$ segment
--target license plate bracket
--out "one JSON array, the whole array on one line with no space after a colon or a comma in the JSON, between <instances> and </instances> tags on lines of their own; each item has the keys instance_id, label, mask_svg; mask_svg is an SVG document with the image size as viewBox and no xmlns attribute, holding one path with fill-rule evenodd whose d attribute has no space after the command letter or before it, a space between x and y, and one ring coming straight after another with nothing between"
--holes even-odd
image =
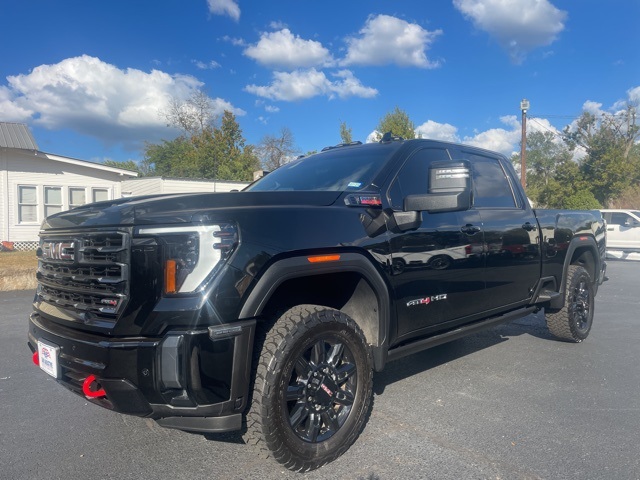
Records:
<instances>
[{"instance_id":1,"label":"license plate bracket","mask_svg":"<svg viewBox=\"0 0 640 480\"><path fill-rule=\"evenodd\" d=\"M60 378L59 355L60 347L49 343L38 341L38 355L39 365L42 370L54 378Z\"/></svg>"}]
</instances>

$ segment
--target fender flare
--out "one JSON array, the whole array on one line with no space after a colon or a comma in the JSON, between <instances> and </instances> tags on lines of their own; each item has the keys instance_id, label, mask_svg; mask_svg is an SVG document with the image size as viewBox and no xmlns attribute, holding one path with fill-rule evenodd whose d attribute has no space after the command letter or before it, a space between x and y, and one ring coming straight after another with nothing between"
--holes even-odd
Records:
<instances>
[{"instance_id":1,"label":"fender flare","mask_svg":"<svg viewBox=\"0 0 640 480\"><path fill-rule=\"evenodd\" d=\"M371 346L373 355L374 367L377 371L382 369L387 359L391 310L391 301L389 293L389 288L382 276L367 257L362 254L350 252L339 252L340 260L323 263L310 263L306 255L285 258L272 263L260 277L248 296L239 314L239 319L254 318L261 314L272 296L284 282L292 279L334 273L355 272L361 275L369 284L378 300L379 318L378 337Z\"/></svg>"},{"instance_id":2,"label":"fender flare","mask_svg":"<svg viewBox=\"0 0 640 480\"><path fill-rule=\"evenodd\" d=\"M550 307L554 309L560 309L564 306L565 300L566 283L568 270L575 251L579 249L586 248L592 253L595 263L594 268L595 278L593 278L594 286L598 284L603 260L601 259L596 241L593 236L583 235L577 235L570 241L564 261L563 269L559 292L559 296L551 300Z\"/></svg>"}]
</instances>

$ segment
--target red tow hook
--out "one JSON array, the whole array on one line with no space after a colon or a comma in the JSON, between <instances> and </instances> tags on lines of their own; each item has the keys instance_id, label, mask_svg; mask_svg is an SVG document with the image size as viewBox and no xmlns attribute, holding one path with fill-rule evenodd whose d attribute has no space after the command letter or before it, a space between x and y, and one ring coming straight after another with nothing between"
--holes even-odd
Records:
<instances>
[{"instance_id":1,"label":"red tow hook","mask_svg":"<svg viewBox=\"0 0 640 480\"><path fill-rule=\"evenodd\" d=\"M33 363L37 366L39 366L39 358L38 351L37 351L33 353L32 358Z\"/></svg>"},{"instance_id":2,"label":"red tow hook","mask_svg":"<svg viewBox=\"0 0 640 480\"><path fill-rule=\"evenodd\" d=\"M83 382L82 390L86 397L93 398L98 398L105 397L106 393L103 388L99 388L100 386L95 375L89 375Z\"/></svg>"}]
</instances>

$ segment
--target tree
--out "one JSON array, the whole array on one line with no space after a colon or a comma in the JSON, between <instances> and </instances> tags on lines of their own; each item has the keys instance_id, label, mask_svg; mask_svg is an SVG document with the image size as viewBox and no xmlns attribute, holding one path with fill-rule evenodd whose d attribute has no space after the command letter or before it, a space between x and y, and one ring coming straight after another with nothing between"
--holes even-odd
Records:
<instances>
[{"instance_id":1,"label":"tree","mask_svg":"<svg viewBox=\"0 0 640 480\"><path fill-rule=\"evenodd\" d=\"M623 209L629 209L640 210L640 184L636 184L628 187L617 197L611 200L608 204L608 208Z\"/></svg>"},{"instance_id":2,"label":"tree","mask_svg":"<svg viewBox=\"0 0 640 480\"><path fill-rule=\"evenodd\" d=\"M194 147L185 136L180 136L171 141L163 140L158 144L146 143L144 149L144 158L143 162L155 175L164 176L170 176L190 178L198 178L200 175L194 153Z\"/></svg>"},{"instance_id":3,"label":"tree","mask_svg":"<svg viewBox=\"0 0 640 480\"><path fill-rule=\"evenodd\" d=\"M110 160L104 160L103 164L110 167L118 168L137 172L141 176L145 175L144 168L133 160L120 161Z\"/></svg>"},{"instance_id":4,"label":"tree","mask_svg":"<svg viewBox=\"0 0 640 480\"><path fill-rule=\"evenodd\" d=\"M164 140L159 144L146 144L145 149L145 164L154 169L155 173L159 175L192 178L203 178L242 181L251 181L253 172L259 168L259 161L252 146L246 145L241 129L232 112L224 111L220 128L213 125L204 124L204 118L212 118L205 115L200 116L203 123L198 123L196 127L188 134L186 132L171 141Z\"/></svg>"},{"instance_id":5,"label":"tree","mask_svg":"<svg viewBox=\"0 0 640 480\"><path fill-rule=\"evenodd\" d=\"M603 208L598 200L594 196L592 192L588 190L581 190L567 197L564 202L562 208L566 209L575 210L595 210Z\"/></svg>"},{"instance_id":6,"label":"tree","mask_svg":"<svg viewBox=\"0 0 640 480\"><path fill-rule=\"evenodd\" d=\"M573 128L567 127L565 131L566 140L571 148L583 147L587 154L581 162L581 171L586 181L590 184L592 192L599 202L605 205L618 196L640 178L639 170L640 161L634 152L638 149L634 146L640 137L640 129L636 122L636 107L629 104L625 110L614 114L605 113L599 116L585 111L578 120Z\"/></svg>"},{"instance_id":7,"label":"tree","mask_svg":"<svg viewBox=\"0 0 640 480\"><path fill-rule=\"evenodd\" d=\"M265 135L262 139L257 149L258 156L265 170L272 171L295 158L299 150L295 146L293 134L290 129L286 127L282 127L279 136L269 135Z\"/></svg>"},{"instance_id":8,"label":"tree","mask_svg":"<svg viewBox=\"0 0 640 480\"><path fill-rule=\"evenodd\" d=\"M347 126L346 122L342 121L340 125L340 131L341 143L349 144L353 141L352 138L352 128Z\"/></svg>"},{"instance_id":9,"label":"tree","mask_svg":"<svg viewBox=\"0 0 640 480\"><path fill-rule=\"evenodd\" d=\"M202 133L208 128L214 127L217 118L213 101L204 91L198 90L190 96L187 100L182 101L174 97L170 100L168 111L160 112L165 118L170 126L180 129L184 135L189 136L197 135Z\"/></svg>"},{"instance_id":10,"label":"tree","mask_svg":"<svg viewBox=\"0 0 640 480\"><path fill-rule=\"evenodd\" d=\"M225 110L222 120L221 127L214 132L215 148L214 152L217 156L217 177L230 180L247 181L252 180L253 172L260 168L260 163L252 145L247 146L239 125L235 119L233 113Z\"/></svg>"},{"instance_id":11,"label":"tree","mask_svg":"<svg viewBox=\"0 0 640 480\"><path fill-rule=\"evenodd\" d=\"M549 179L547 184L540 190L536 199L539 204L548 208L555 208L559 209L568 208L574 208L579 203L585 205L590 204L589 208L594 208L594 204L599 206L595 208L601 208L600 203L590 201L595 198L590 190L588 182L585 181L578 164L572 160L565 160L556 166L553 177Z\"/></svg>"},{"instance_id":12,"label":"tree","mask_svg":"<svg viewBox=\"0 0 640 480\"><path fill-rule=\"evenodd\" d=\"M527 170L527 179L526 194L537 204L543 204L542 197L549 194L545 191L549 186L550 181L554 178L557 168L561 165L572 160L572 155L567 146L562 141L558 142L554 133L548 132L533 131L527 138L526 164ZM521 163L520 154L514 154L511 159L518 172Z\"/></svg>"},{"instance_id":13,"label":"tree","mask_svg":"<svg viewBox=\"0 0 640 480\"><path fill-rule=\"evenodd\" d=\"M388 113L380 120L376 130L382 134L388 132L406 139L411 139L416 138L415 131L415 124L409 117L407 113L396 106L394 110Z\"/></svg>"}]
</instances>

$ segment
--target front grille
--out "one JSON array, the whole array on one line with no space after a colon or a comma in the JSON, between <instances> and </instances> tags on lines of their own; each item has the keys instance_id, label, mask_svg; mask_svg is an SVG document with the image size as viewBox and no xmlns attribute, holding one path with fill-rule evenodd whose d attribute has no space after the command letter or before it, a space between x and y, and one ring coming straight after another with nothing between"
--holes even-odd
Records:
<instances>
[{"instance_id":1,"label":"front grille","mask_svg":"<svg viewBox=\"0 0 640 480\"><path fill-rule=\"evenodd\" d=\"M67 235L42 235L38 253L39 261L37 276L39 284L38 295L40 300L63 312L62 318L88 325L110 328L115 323L126 305L129 295L130 251L129 233L109 231Z\"/></svg>"}]
</instances>

